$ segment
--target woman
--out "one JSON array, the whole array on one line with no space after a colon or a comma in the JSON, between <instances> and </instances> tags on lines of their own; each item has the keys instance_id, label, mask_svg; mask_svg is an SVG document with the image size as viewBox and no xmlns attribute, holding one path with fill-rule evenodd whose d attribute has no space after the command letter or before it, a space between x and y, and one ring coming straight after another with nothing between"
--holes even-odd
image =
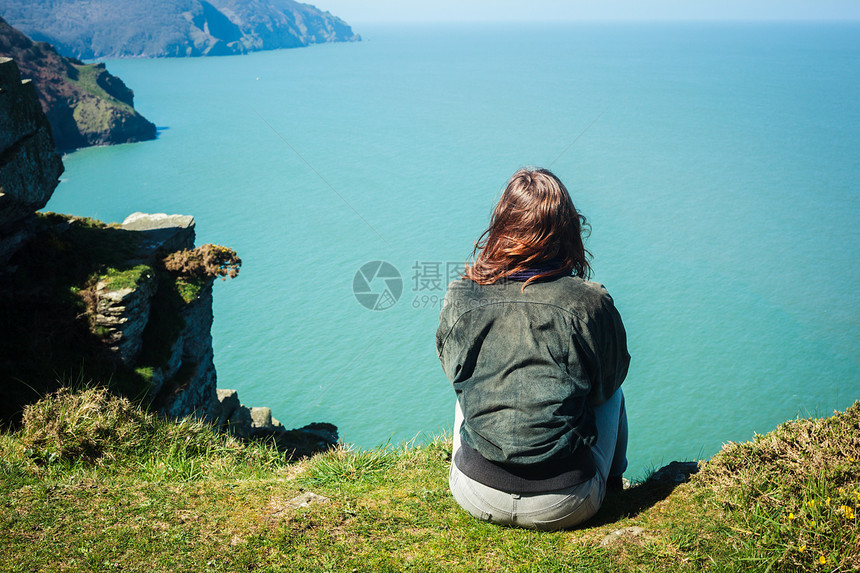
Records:
<instances>
[{"instance_id":1,"label":"woman","mask_svg":"<svg viewBox=\"0 0 860 573\"><path fill-rule=\"evenodd\" d=\"M513 175L492 215L490 226L476 243L471 265L466 266L464 277L449 284L435 340L441 364L456 393L454 442L449 484L455 500L475 517L501 524L543 529L558 529L577 525L598 512L608 485L619 488L626 465L627 424L621 388L629 363L624 326L610 296L602 285L587 281L591 271L583 241L585 218L577 212L566 188L556 176L544 169L522 169Z\"/></svg>"}]
</instances>

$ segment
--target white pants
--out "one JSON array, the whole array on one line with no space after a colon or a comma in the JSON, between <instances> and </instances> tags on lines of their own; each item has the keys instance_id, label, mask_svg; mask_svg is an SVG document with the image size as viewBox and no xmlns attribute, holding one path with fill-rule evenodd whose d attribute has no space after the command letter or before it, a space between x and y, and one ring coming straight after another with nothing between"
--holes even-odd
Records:
<instances>
[{"instance_id":1,"label":"white pants","mask_svg":"<svg viewBox=\"0 0 860 573\"><path fill-rule=\"evenodd\" d=\"M547 530L561 529L577 525L592 517L599 509L605 496L607 476L619 476L626 470L627 424L623 394L620 389L606 402L594 408L598 437L592 451L597 471L592 480L567 488L548 492L516 494L495 489L475 481L461 472L453 461L453 457L460 448L460 431L463 421L463 415L458 401L455 406L455 414L452 461L449 477L449 487L457 503L476 518L500 524Z\"/></svg>"}]
</instances>

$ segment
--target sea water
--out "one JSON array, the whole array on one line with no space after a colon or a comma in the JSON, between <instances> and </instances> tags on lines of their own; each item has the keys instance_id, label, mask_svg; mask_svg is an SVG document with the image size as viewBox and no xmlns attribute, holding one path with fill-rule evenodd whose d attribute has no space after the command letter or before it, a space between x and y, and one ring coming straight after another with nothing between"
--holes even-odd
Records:
<instances>
[{"instance_id":1,"label":"sea water","mask_svg":"<svg viewBox=\"0 0 860 573\"><path fill-rule=\"evenodd\" d=\"M728 441L746 440L794 417L827 415L860 399L860 105L860 26L853 24L605 24L550 25L394 25L359 28L365 41L215 58L110 61L107 67L134 89L136 107L160 127L157 141L79 151L65 156L66 173L47 209L118 222L134 211L193 214L200 243L213 242L236 248L244 263L239 278L215 285L214 345L219 388L236 388L245 405L268 406L288 428L324 420L338 425L342 440L365 448L429 437L451 429L454 397L436 358L434 336L445 285L469 256L509 175L522 165L548 166L560 176L593 227L587 246L593 254L594 279L606 285L625 321L632 361L625 388L630 421L630 475L672 460L708 457ZM364 307L355 290L391 296ZM400 276L376 276L383 261Z\"/></svg>"}]
</instances>

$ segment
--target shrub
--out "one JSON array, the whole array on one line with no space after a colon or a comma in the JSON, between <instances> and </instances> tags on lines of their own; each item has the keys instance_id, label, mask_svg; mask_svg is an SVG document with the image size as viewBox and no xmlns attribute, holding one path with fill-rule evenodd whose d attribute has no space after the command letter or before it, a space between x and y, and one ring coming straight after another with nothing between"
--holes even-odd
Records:
<instances>
[{"instance_id":1,"label":"shrub","mask_svg":"<svg viewBox=\"0 0 860 573\"><path fill-rule=\"evenodd\" d=\"M167 270L186 278L196 279L221 277L225 281L227 277L234 278L238 275L242 262L233 249L213 244L206 244L194 249L187 249L175 252L164 258L164 265Z\"/></svg>"},{"instance_id":2,"label":"shrub","mask_svg":"<svg viewBox=\"0 0 860 573\"><path fill-rule=\"evenodd\" d=\"M702 488L707 504L723 512L732 530L738 533L735 538L736 546L772 571L845 571L858 568L860 561L860 530L858 526L860 505L860 400L847 409L828 418L789 421L767 434L745 443L729 443L693 478Z\"/></svg>"},{"instance_id":3,"label":"shrub","mask_svg":"<svg viewBox=\"0 0 860 573\"><path fill-rule=\"evenodd\" d=\"M105 388L91 388L75 393L68 388L62 388L33 404L27 405L24 410L21 433L21 442L29 448L37 459L74 462L79 461L94 462L104 457L117 458L140 448L153 433L153 425L147 414L134 405L127 399L111 395Z\"/></svg>"},{"instance_id":4,"label":"shrub","mask_svg":"<svg viewBox=\"0 0 860 573\"><path fill-rule=\"evenodd\" d=\"M214 475L220 476L263 475L287 463L286 457L270 444L242 442L231 436L218 433L209 422L189 417L178 420L164 419L142 409L136 404L101 387L92 387L76 391L64 388L25 408L22 426L17 435L29 458L38 465L61 470L69 466L92 466L110 472L133 472L141 479L163 479L187 481Z\"/></svg>"}]
</instances>

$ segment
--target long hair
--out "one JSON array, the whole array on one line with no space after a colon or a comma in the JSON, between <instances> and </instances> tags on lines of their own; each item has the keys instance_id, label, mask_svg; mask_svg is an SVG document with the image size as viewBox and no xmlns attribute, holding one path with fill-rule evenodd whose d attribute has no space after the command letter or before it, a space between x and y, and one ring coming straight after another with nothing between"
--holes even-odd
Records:
<instances>
[{"instance_id":1,"label":"long hair","mask_svg":"<svg viewBox=\"0 0 860 573\"><path fill-rule=\"evenodd\" d=\"M592 254L584 248L583 233L587 238L590 228L585 217L578 213L565 186L554 174L545 169L521 169L512 176L492 214L490 225L476 243L470 259L474 263L466 265L464 276L479 284L492 284L511 275L525 270L538 268L543 271L525 281L523 288L533 281L554 276L573 274L586 279L592 274L589 260Z\"/></svg>"}]
</instances>

